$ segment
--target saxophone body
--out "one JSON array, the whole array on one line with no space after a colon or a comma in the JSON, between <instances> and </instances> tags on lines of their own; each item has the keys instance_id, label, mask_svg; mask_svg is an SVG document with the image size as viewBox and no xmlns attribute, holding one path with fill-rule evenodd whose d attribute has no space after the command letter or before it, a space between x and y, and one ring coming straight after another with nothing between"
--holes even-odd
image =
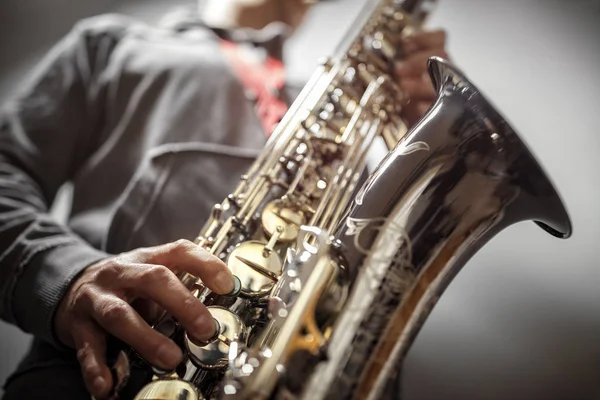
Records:
<instances>
[{"instance_id":1,"label":"saxophone body","mask_svg":"<svg viewBox=\"0 0 600 400\"><path fill-rule=\"evenodd\" d=\"M429 59L429 71L439 96L420 123L408 130L398 115L407 100L395 83L392 64L401 57L400 38L420 28L433 1L370 1L335 55L320 66L269 139L263 151L230 195L214 208L196 243L224 260L236 278L236 290L225 297L214 294L189 274L180 278L209 309L218 326L216 337L207 343L194 343L168 314L153 326L182 346L185 359L174 372L151 368L147 384L136 393L137 400L162 399L375 399L381 396L388 381L396 376L398 368L439 296L470 257L498 232L515 223L532 219L553 236L565 238L571 235L571 223L565 207L547 175L514 130L467 78L447 61L435 58ZM385 143L390 152L363 183L368 153L377 141Z\"/></svg>"}]
</instances>

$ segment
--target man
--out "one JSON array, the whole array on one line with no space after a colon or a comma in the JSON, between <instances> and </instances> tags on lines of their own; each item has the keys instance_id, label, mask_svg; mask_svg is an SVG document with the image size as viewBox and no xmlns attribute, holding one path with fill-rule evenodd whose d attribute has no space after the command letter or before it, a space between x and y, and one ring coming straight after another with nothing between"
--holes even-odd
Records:
<instances>
[{"instance_id":1,"label":"man","mask_svg":"<svg viewBox=\"0 0 600 400\"><path fill-rule=\"evenodd\" d=\"M215 203L226 196L264 145L268 134L293 98L282 78L281 45L287 29L298 27L310 5L300 0L213 0L204 3L201 20L181 19L168 29L151 27L117 16L105 16L84 21L50 51L27 84L3 110L0 119L0 312L3 319L34 335L31 351L5 385L5 399L45 397L75 399L106 398L114 383L106 363L106 338L112 335L136 349L140 354L159 367L170 368L178 364L182 353L170 340L152 330L144 318L149 305L157 305L170 312L199 340L211 337L216 327L206 308L188 292L175 275L185 271L201 278L216 293L227 293L233 289L232 275L221 261L191 243ZM438 31L415 36L404 44L407 59L397 68L400 83L413 99L403 116L413 123L423 114L435 96L430 83L424 79L426 58L433 55L445 57L445 34ZM60 187L70 181L73 186L73 202L68 224L60 224L47 213Z\"/></svg>"}]
</instances>

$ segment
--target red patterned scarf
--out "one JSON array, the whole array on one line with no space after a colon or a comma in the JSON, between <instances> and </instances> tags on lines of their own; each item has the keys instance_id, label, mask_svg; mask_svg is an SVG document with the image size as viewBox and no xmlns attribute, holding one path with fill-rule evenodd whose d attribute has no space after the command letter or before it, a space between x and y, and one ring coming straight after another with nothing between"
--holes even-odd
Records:
<instances>
[{"instance_id":1,"label":"red patterned scarf","mask_svg":"<svg viewBox=\"0 0 600 400\"><path fill-rule=\"evenodd\" d=\"M285 101L281 98L280 94L284 87L285 81L285 72L283 63L279 60L267 55L265 62L258 62L244 55L242 49L236 43L225 40L221 40L221 46L224 53L247 91L254 97L256 110L257 114L261 121L267 135L269 137L275 126L281 119L284 115L288 107Z\"/></svg>"}]
</instances>

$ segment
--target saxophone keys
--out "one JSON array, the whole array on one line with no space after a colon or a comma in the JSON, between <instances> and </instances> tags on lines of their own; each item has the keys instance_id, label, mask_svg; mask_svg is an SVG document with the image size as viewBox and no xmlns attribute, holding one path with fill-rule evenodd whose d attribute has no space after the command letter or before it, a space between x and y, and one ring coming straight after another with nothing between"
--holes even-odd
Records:
<instances>
[{"instance_id":1,"label":"saxophone keys","mask_svg":"<svg viewBox=\"0 0 600 400\"><path fill-rule=\"evenodd\" d=\"M219 306L210 306L207 308L217 323L217 329L214 337L208 343L198 343L185 334L185 344L187 352L191 360L197 367L209 370L217 370L227 368L229 361L229 355L231 343L245 340L246 332L246 327L239 317L231 311Z\"/></svg>"},{"instance_id":2,"label":"saxophone keys","mask_svg":"<svg viewBox=\"0 0 600 400\"><path fill-rule=\"evenodd\" d=\"M275 231L272 235L269 241L263 250L263 257L268 257L274 250L275 246L280 238L284 231L284 227L282 225L278 225Z\"/></svg>"},{"instance_id":3,"label":"saxophone keys","mask_svg":"<svg viewBox=\"0 0 600 400\"><path fill-rule=\"evenodd\" d=\"M282 263L277 252L273 251L269 253L264 251L265 247L265 243L260 241L248 241L240 244L230 253L227 259L227 264L232 273L238 277L241 283L240 296L247 298L257 299L268 295L271 289L281 273Z\"/></svg>"},{"instance_id":4,"label":"saxophone keys","mask_svg":"<svg viewBox=\"0 0 600 400\"><path fill-rule=\"evenodd\" d=\"M206 400L191 383L178 379L158 379L149 383L140 390L134 399L135 400Z\"/></svg>"},{"instance_id":5,"label":"saxophone keys","mask_svg":"<svg viewBox=\"0 0 600 400\"><path fill-rule=\"evenodd\" d=\"M240 294L242 286L241 281L236 275L233 275L234 281L234 289L229 293L221 296L232 298L235 298Z\"/></svg>"},{"instance_id":6,"label":"saxophone keys","mask_svg":"<svg viewBox=\"0 0 600 400\"><path fill-rule=\"evenodd\" d=\"M277 241L288 242L294 241L298 235L300 226L306 223L306 216L303 212L290 206L282 200L276 200L269 203L264 209L261 216L261 221L266 235L272 238L277 235ZM277 231L281 226L281 231L279 234Z\"/></svg>"}]
</instances>

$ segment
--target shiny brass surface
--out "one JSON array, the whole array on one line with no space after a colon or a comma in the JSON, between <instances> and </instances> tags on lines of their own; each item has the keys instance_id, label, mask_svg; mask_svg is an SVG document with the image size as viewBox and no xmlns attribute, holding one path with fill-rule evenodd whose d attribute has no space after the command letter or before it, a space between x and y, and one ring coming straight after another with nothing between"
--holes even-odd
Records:
<instances>
[{"instance_id":1,"label":"shiny brass surface","mask_svg":"<svg viewBox=\"0 0 600 400\"><path fill-rule=\"evenodd\" d=\"M237 276L240 280L242 285L241 290L242 295L254 298L261 297L268 294L278 278L281 271L282 263L277 253L272 251L264 252L268 244L257 241L248 241L240 244L230 253L227 260L227 264L233 274Z\"/></svg>"},{"instance_id":2,"label":"shiny brass surface","mask_svg":"<svg viewBox=\"0 0 600 400\"><path fill-rule=\"evenodd\" d=\"M224 308L209 305L208 309L213 317L218 323L218 332L215 338L210 343L204 344L200 344L193 341L185 334L185 347L193 362L198 366L209 370L218 369L222 369L228 365L228 356L231 342L244 340L246 333L246 328L238 316L230 311Z\"/></svg>"},{"instance_id":3,"label":"shiny brass surface","mask_svg":"<svg viewBox=\"0 0 600 400\"><path fill-rule=\"evenodd\" d=\"M303 211L294 208L282 200L274 200L267 205L263 211L261 221L265 231L270 238L276 231L278 226L284 229L279 239L281 242L289 242L295 240L297 236L301 225L306 224L306 218Z\"/></svg>"},{"instance_id":4,"label":"shiny brass surface","mask_svg":"<svg viewBox=\"0 0 600 400\"><path fill-rule=\"evenodd\" d=\"M205 400L205 398L197 392L196 388L191 383L178 379L168 379L166 380L156 380L149 383L139 391L134 400Z\"/></svg>"},{"instance_id":5,"label":"shiny brass surface","mask_svg":"<svg viewBox=\"0 0 600 400\"><path fill-rule=\"evenodd\" d=\"M287 269L274 291L274 299L279 300L270 305L269 309L271 316L269 323L248 353L243 353L233 359L229 376L235 378L235 384L230 380L226 380L225 385L229 384L228 390L222 395L222 399L242 399L269 398L286 368L290 368L289 364L296 353L302 351L318 358L326 342L326 338L316 320L318 302L328 287L332 277L336 275L338 266L332 261L330 236L317 228L304 227L297 243L298 253L287 264Z\"/></svg>"}]
</instances>

